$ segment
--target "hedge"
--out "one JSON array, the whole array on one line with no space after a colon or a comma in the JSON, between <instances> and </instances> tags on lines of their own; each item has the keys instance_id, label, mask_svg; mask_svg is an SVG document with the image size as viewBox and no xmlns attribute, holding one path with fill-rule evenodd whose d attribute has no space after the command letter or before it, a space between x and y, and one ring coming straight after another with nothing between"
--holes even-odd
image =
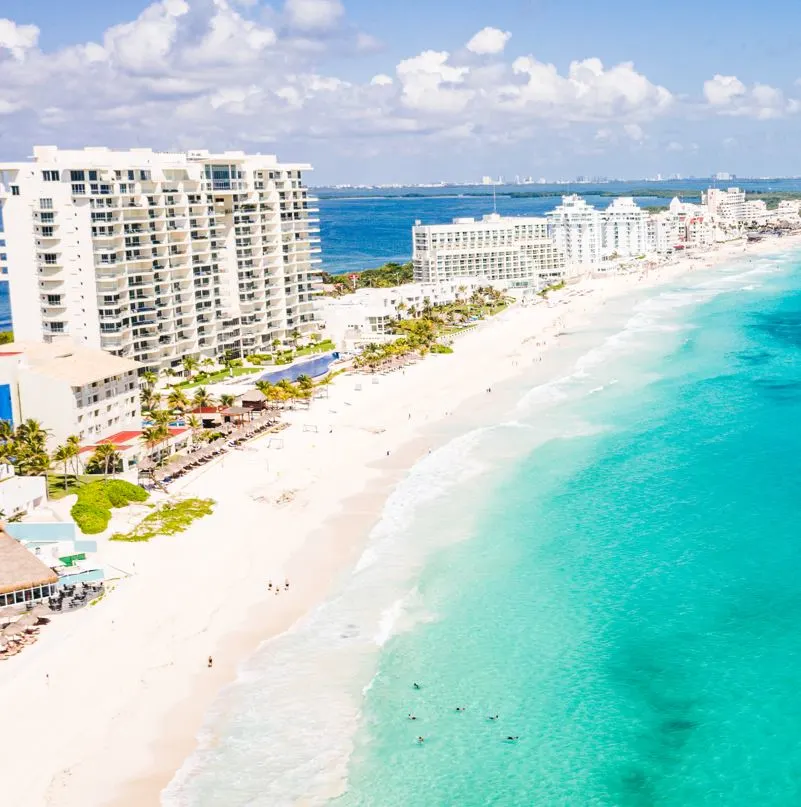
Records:
<instances>
[{"instance_id":1,"label":"hedge","mask_svg":"<svg viewBox=\"0 0 801 807\"><path fill-rule=\"evenodd\" d=\"M71 515L80 529L85 534L96 534L102 532L107 528L111 515L112 508L124 507L133 502L145 502L150 495L141 487L123 480L97 480L82 486L77 492L78 500L71 510Z\"/></svg>"}]
</instances>

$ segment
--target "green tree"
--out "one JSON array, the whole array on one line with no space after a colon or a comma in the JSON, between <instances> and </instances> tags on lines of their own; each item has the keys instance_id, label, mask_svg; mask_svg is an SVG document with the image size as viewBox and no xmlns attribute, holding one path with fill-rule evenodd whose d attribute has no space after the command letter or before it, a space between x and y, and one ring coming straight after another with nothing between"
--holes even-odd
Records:
<instances>
[{"instance_id":1,"label":"green tree","mask_svg":"<svg viewBox=\"0 0 801 807\"><path fill-rule=\"evenodd\" d=\"M54 451L52 457L53 462L58 463L63 463L64 477L64 486L65 492L68 488L68 467L70 462L73 458L73 448L67 444L63 444Z\"/></svg>"},{"instance_id":2,"label":"green tree","mask_svg":"<svg viewBox=\"0 0 801 807\"><path fill-rule=\"evenodd\" d=\"M193 406L197 408L202 407L210 407L215 405L215 401L212 395L207 390L205 387L198 387L193 396L192 401Z\"/></svg>"},{"instance_id":3,"label":"green tree","mask_svg":"<svg viewBox=\"0 0 801 807\"><path fill-rule=\"evenodd\" d=\"M222 394L219 399L221 406L226 407L230 407L234 405L235 401L235 396L228 394Z\"/></svg>"},{"instance_id":4,"label":"green tree","mask_svg":"<svg viewBox=\"0 0 801 807\"><path fill-rule=\"evenodd\" d=\"M198 361L196 357L190 356L185 356L182 360L182 365L185 372L188 377L191 378L193 373L198 367Z\"/></svg>"},{"instance_id":5,"label":"green tree","mask_svg":"<svg viewBox=\"0 0 801 807\"><path fill-rule=\"evenodd\" d=\"M304 374L300 374L297 379L297 384L300 389L305 390L312 390L314 383L310 376Z\"/></svg>"},{"instance_id":6,"label":"green tree","mask_svg":"<svg viewBox=\"0 0 801 807\"><path fill-rule=\"evenodd\" d=\"M190 404L189 400L184 392L176 387L175 387L170 390L167 399L167 406L171 411L175 411L183 414L188 408Z\"/></svg>"},{"instance_id":7,"label":"green tree","mask_svg":"<svg viewBox=\"0 0 801 807\"><path fill-rule=\"evenodd\" d=\"M168 427L163 424L157 423L143 430L141 438L148 448L148 455L151 456L155 453L156 449L170 437L170 433ZM161 465L162 459L162 455L160 451L156 462Z\"/></svg>"},{"instance_id":8,"label":"green tree","mask_svg":"<svg viewBox=\"0 0 801 807\"><path fill-rule=\"evenodd\" d=\"M104 478L108 477L110 470L115 473L123 458L112 443L102 443L96 447L94 452L90 461L91 465L103 469Z\"/></svg>"},{"instance_id":9,"label":"green tree","mask_svg":"<svg viewBox=\"0 0 801 807\"><path fill-rule=\"evenodd\" d=\"M157 373L150 370L148 370L143 373L141 377L145 385L151 389L155 388L158 378Z\"/></svg>"}]
</instances>

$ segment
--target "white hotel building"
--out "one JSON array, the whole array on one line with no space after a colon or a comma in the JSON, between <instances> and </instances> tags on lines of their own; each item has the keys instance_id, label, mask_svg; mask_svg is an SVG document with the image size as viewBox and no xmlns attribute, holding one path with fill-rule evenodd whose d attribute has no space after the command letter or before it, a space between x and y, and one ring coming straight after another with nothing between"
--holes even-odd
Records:
<instances>
[{"instance_id":1,"label":"white hotel building","mask_svg":"<svg viewBox=\"0 0 801 807\"><path fill-rule=\"evenodd\" d=\"M102 147L63 151L50 146L34 148L33 161L0 164L0 193L15 339L37 342L64 335L82 347L99 348L154 369L178 366L183 356L217 357L267 351L272 341L315 330L315 298L320 292L316 200L309 196L301 178L308 164L280 164L274 156L200 152L164 153L142 148L116 152Z\"/></svg>"},{"instance_id":2,"label":"white hotel building","mask_svg":"<svg viewBox=\"0 0 801 807\"><path fill-rule=\"evenodd\" d=\"M571 277L591 271L600 265L603 255L603 221L600 212L578 195L571 195L562 197L562 203L553 210L547 213L554 242L565 255Z\"/></svg>"},{"instance_id":3,"label":"white hotel building","mask_svg":"<svg viewBox=\"0 0 801 807\"><path fill-rule=\"evenodd\" d=\"M603 249L606 256L633 257L644 255L651 250L649 243L648 222L649 214L638 206L632 197L621 197L613 200L611 204L602 212L603 228Z\"/></svg>"},{"instance_id":4,"label":"white hotel building","mask_svg":"<svg viewBox=\"0 0 801 807\"><path fill-rule=\"evenodd\" d=\"M565 256L555 245L549 234L547 219L534 217L503 217L494 213L477 220L470 218L457 218L451 224L437 225L422 225L418 222L413 228L413 256L415 281L429 283L441 283L462 277L476 278L488 282L497 282L509 287L527 287L540 288L563 280L565 276Z\"/></svg>"}]
</instances>

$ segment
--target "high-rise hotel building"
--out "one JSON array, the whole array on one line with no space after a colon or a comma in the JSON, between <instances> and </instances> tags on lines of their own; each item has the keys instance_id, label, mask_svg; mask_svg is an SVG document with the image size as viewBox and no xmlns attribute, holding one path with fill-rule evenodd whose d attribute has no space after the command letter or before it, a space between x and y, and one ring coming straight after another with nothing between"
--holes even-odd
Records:
<instances>
[{"instance_id":1,"label":"high-rise hotel building","mask_svg":"<svg viewBox=\"0 0 801 807\"><path fill-rule=\"evenodd\" d=\"M65 335L78 345L105 350L155 369L177 366L185 356L220 358L268 351L274 340L286 341L315 329L315 297L321 292L317 208L302 182L306 164L282 164L273 156L207 152L165 153L144 149L118 151L100 147L75 150L35 147L32 161L0 164L0 198L15 339L45 342Z\"/></svg>"},{"instance_id":2,"label":"high-rise hotel building","mask_svg":"<svg viewBox=\"0 0 801 807\"><path fill-rule=\"evenodd\" d=\"M413 260L415 281L429 283L443 283L455 278L466 277L521 287L540 288L565 280L565 255L550 238L547 219L532 217L504 217L497 214L489 214L478 220L471 218L456 218L451 224L437 225L423 225L418 222L413 228Z\"/></svg>"}]
</instances>

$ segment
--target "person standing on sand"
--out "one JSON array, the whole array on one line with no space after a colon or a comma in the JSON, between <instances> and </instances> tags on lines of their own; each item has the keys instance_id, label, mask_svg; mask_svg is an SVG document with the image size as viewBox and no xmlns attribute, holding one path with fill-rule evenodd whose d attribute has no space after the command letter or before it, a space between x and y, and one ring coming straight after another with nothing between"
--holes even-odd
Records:
<instances>
[{"instance_id":1,"label":"person standing on sand","mask_svg":"<svg viewBox=\"0 0 801 807\"><path fill-rule=\"evenodd\" d=\"M212 656L209 656L208 659L208 668L212 668L213 664L213 660Z\"/></svg>"}]
</instances>

